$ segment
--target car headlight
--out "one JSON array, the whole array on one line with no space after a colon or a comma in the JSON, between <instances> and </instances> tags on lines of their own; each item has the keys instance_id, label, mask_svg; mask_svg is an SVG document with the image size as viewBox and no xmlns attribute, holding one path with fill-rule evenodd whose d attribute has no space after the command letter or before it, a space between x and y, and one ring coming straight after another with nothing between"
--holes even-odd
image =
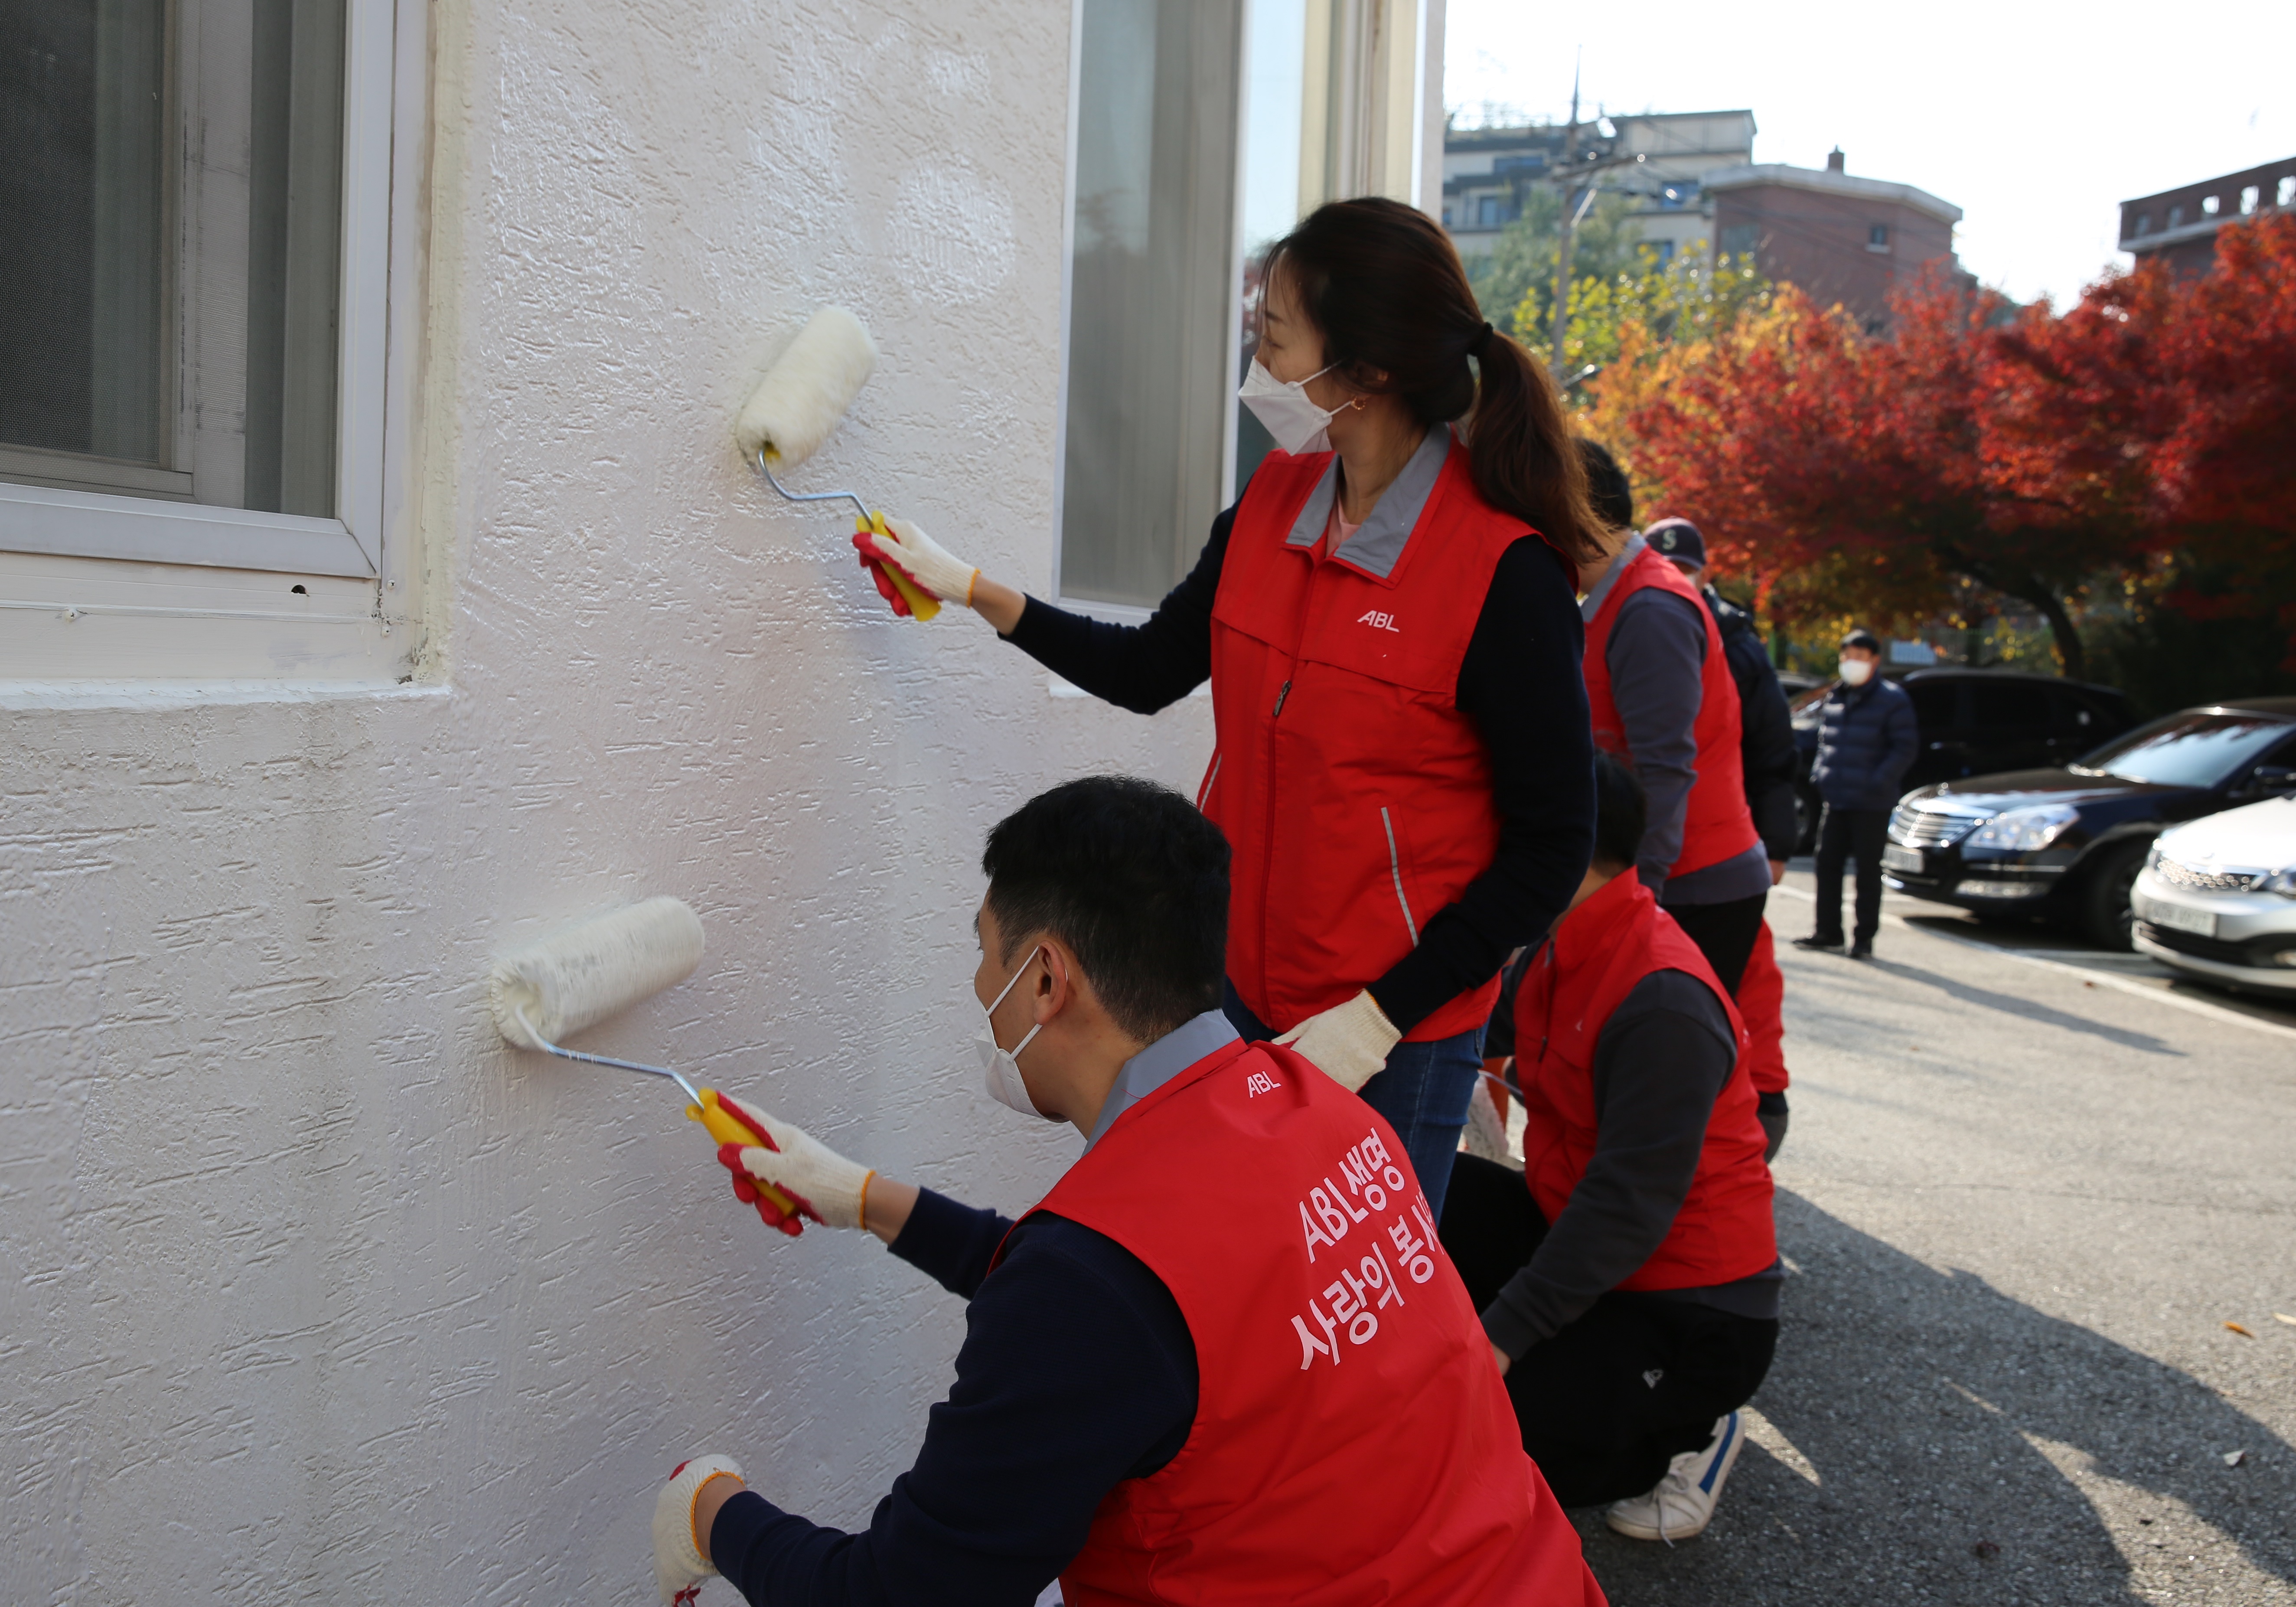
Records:
<instances>
[{"instance_id":1,"label":"car headlight","mask_svg":"<svg viewBox=\"0 0 2296 1607\"><path fill-rule=\"evenodd\" d=\"M2259 890L2269 891L2296 899L2296 866L2289 866L2279 870L2266 877L2259 885Z\"/></svg>"},{"instance_id":2,"label":"car headlight","mask_svg":"<svg viewBox=\"0 0 2296 1607\"><path fill-rule=\"evenodd\" d=\"M1964 841L1964 849L2005 853L2030 853L2047 847L2079 818L2077 808L2064 805L2046 805L2012 810L1993 816Z\"/></svg>"},{"instance_id":3,"label":"car headlight","mask_svg":"<svg viewBox=\"0 0 2296 1607\"><path fill-rule=\"evenodd\" d=\"M2150 872L2157 871L2162 857L2157 840L2148 847L2144 864L2144 870Z\"/></svg>"}]
</instances>

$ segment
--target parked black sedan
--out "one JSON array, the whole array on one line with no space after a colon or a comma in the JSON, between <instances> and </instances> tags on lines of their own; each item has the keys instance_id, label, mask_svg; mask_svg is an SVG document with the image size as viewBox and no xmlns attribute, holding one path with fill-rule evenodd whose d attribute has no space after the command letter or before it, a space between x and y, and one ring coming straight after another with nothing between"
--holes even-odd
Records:
<instances>
[{"instance_id":1,"label":"parked black sedan","mask_svg":"<svg viewBox=\"0 0 2296 1607\"><path fill-rule=\"evenodd\" d=\"M1912 698L1921 743L1903 784L1907 789L2032 767L2059 765L2129 729L2134 723L2124 694L2113 687L2017 671L1939 666L1892 673ZM1796 796L1801 820L1800 851L1814 849L1820 804L1811 773L1827 683L1791 694L1797 749Z\"/></svg>"},{"instance_id":2,"label":"parked black sedan","mask_svg":"<svg viewBox=\"0 0 2296 1607\"><path fill-rule=\"evenodd\" d=\"M1987 917L2049 917L2063 920L2107 947L2128 947L2130 889L2153 837L2166 826L2260 799L2296 792L2296 697L2239 701L2189 709L2148 724L2065 765L1939 783L1908 792L1893 812L1883 857L1886 884L1895 890L1967 908Z\"/></svg>"}]
</instances>

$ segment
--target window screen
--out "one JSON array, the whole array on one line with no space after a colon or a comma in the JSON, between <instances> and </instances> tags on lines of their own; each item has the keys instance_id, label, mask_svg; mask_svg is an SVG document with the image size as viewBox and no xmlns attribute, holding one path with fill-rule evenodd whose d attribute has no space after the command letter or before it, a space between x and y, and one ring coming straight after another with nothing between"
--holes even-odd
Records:
<instances>
[{"instance_id":1,"label":"window screen","mask_svg":"<svg viewBox=\"0 0 2296 1607\"><path fill-rule=\"evenodd\" d=\"M1193 561L1220 506L1233 381L1228 369L1237 314L1233 276L1241 7L1237 0L1083 0L1069 330L1061 588L1066 597L1146 605L1155 603Z\"/></svg>"},{"instance_id":2,"label":"window screen","mask_svg":"<svg viewBox=\"0 0 2296 1607\"><path fill-rule=\"evenodd\" d=\"M335 512L337 309L340 260L346 0L34 0L0 1L0 127L7 131L0 176L0 479L323 517Z\"/></svg>"}]
</instances>

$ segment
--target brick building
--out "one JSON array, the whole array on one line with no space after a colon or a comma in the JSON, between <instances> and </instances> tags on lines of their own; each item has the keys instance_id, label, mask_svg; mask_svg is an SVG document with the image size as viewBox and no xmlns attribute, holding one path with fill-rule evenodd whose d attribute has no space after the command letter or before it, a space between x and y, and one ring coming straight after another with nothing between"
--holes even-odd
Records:
<instances>
[{"instance_id":1,"label":"brick building","mask_svg":"<svg viewBox=\"0 0 2296 1607\"><path fill-rule=\"evenodd\" d=\"M2296 209L2296 156L2286 160L2128 201L2121 204L2119 248L2140 261L2163 259L2178 274L2204 275L2213 264L2217 233L2221 227L2263 213Z\"/></svg>"},{"instance_id":2,"label":"brick building","mask_svg":"<svg viewBox=\"0 0 2296 1607\"><path fill-rule=\"evenodd\" d=\"M1751 165L1705 174L1704 190L1715 199L1718 250L1731 256L1751 255L1767 276L1800 285L1822 305L1840 304L1873 329L1887 324L1889 292L1910 284L1928 265L1942 262L1955 275L1974 283L1959 267L1952 240L1962 209L1912 185L1849 176L1838 148L1822 170L1773 164Z\"/></svg>"}]
</instances>

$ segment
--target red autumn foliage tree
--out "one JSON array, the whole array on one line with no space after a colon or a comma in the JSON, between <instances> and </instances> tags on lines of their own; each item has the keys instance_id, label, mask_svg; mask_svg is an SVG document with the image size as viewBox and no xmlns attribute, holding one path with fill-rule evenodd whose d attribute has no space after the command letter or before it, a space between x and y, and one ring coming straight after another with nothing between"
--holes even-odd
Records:
<instances>
[{"instance_id":1,"label":"red autumn foliage tree","mask_svg":"<svg viewBox=\"0 0 2296 1607\"><path fill-rule=\"evenodd\" d=\"M2045 303L2023 309L1933 277L1895 302L1892 332L1875 339L1791 288L1704 342L1660 349L1628 332L1589 419L1658 489L1651 511L1688 516L1706 531L1719 566L1751 578L1773 611L1788 618L1851 613L1900 619L1937 614L1970 585L2023 603L2047 619L2064 672L2082 675L2087 656L2074 610L2085 586L2150 571L2178 555L2232 578L2216 596L2170 591L2172 607L2276 616L2284 638L2296 639L2296 217L2271 217L2221 233L2215 272L2180 282L2156 266L2103 277L2062 316Z\"/></svg>"}]
</instances>

